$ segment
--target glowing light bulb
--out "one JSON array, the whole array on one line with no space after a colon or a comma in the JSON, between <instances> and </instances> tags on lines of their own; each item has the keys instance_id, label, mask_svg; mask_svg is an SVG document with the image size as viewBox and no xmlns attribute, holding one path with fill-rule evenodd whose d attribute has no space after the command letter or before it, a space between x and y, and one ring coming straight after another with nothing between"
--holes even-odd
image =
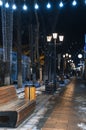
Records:
<instances>
[{"instance_id":1,"label":"glowing light bulb","mask_svg":"<svg viewBox=\"0 0 86 130\"><path fill-rule=\"evenodd\" d=\"M60 1L59 6L62 8L64 6L62 1L61 3Z\"/></svg>"},{"instance_id":2,"label":"glowing light bulb","mask_svg":"<svg viewBox=\"0 0 86 130\"><path fill-rule=\"evenodd\" d=\"M2 0L0 0L0 6L4 5L3 4Z\"/></svg>"},{"instance_id":3,"label":"glowing light bulb","mask_svg":"<svg viewBox=\"0 0 86 130\"><path fill-rule=\"evenodd\" d=\"M27 5L25 3L23 6L23 10L27 10Z\"/></svg>"},{"instance_id":4,"label":"glowing light bulb","mask_svg":"<svg viewBox=\"0 0 86 130\"><path fill-rule=\"evenodd\" d=\"M51 9L51 4L49 2L47 5L48 10L50 7Z\"/></svg>"},{"instance_id":5,"label":"glowing light bulb","mask_svg":"<svg viewBox=\"0 0 86 130\"><path fill-rule=\"evenodd\" d=\"M74 6L78 5L77 4L76 0L73 0L72 5Z\"/></svg>"},{"instance_id":6,"label":"glowing light bulb","mask_svg":"<svg viewBox=\"0 0 86 130\"><path fill-rule=\"evenodd\" d=\"M86 4L86 0L85 0L85 4Z\"/></svg>"},{"instance_id":7,"label":"glowing light bulb","mask_svg":"<svg viewBox=\"0 0 86 130\"><path fill-rule=\"evenodd\" d=\"M14 3L12 6L13 11L14 9L15 11L17 7Z\"/></svg>"},{"instance_id":8,"label":"glowing light bulb","mask_svg":"<svg viewBox=\"0 0 86 130\"><path fill-rule=\"evenodd\" d=\"M9 8L9 4L8 1L5 5L6 8Z\"/></svg>"},{"instance_id":9,"label":"glowing light bulb","mask_svg":"<svg viewBox=\"0 0 86 130\"><path fill-rule=\"evenodd\" d=\"M37 3L36 3L34 7L35 9L39 9L39 7Z\"/></svg>"}]
</instances>

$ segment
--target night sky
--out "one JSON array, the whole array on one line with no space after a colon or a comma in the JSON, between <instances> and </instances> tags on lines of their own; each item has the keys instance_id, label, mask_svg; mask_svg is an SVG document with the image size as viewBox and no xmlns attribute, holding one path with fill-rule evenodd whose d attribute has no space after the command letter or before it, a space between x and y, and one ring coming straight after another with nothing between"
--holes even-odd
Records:
<instances>
[{"instance_id":1,"label":"night sky","mask_svg":"<svg viewBox=\"0 0 86 130\"><path fill-rule=\"evenodd\" d=\"M61 49L61 54L62 53L66 53L67 52L71 54L73 59L73 60L77 62L78 58L78 53L83 53L84 46L85 42L84 40L84 36L86 32L86 5L79 1L78 5L75 7L74 7L67 2L64 7L60 9L60 8L57 9L55 8L51 10L43 11L45 10L40 10L39 16L40 20L40 30L45 33L46 33L46 35L52 34L52 32L58 32L59 34L63 34L64 36L64 41L62 46L61 47L57 47ZM59 49L58 50L59 52Z\"/></svg>"},{"instance_id":2,"label":"night sky","mask_svg":"<svg viewBox=\"0 0 86 130\"><path fill-rule=\"evenodd\" d=\"M45 8L45 4L49 1L43 0L38 0L39 6L40 4L40 8L37 12L38 14L40 34L40 39L39 44L45 36L50 35L54 32L58 32L59 34L63 34L64 36L64 40L63 45L61 45L60 49L62 53L66 53L67 52L72 54L74 59L76 56L77 58L78 53L82 53L84 51L82 51L84 47L85 42L84 40L84 36L86 32L86 5L84 2L84 0L77 0L78 3L76 7L73 7L71 4L72 1L70 0L64 0L65 5L64 6L63 8L59 8L58 5L59 0L51 0L52 8L49 10ZM22 25L22 29L21 33L23 38L23 44L28 44L28 25L31 24L36 24L36 19L34 11L32 7L34 2L31 0L26 0L26 4L28 4L30 8L29 9L28 11L26 12L21 11L22 21L21 19ZM16 16L18 9L14 13L14 39L15 41L16 31L15 32L16 25ZM0 26L0 32L1 30L1 24ZM15 0L16 2L17 4L17 1ZM22 4L23 2L23 0L22 0ZM45 44L44 42L43 44ZM31 8L31 11L30 9Z\"/></svg>"}]
</instances>

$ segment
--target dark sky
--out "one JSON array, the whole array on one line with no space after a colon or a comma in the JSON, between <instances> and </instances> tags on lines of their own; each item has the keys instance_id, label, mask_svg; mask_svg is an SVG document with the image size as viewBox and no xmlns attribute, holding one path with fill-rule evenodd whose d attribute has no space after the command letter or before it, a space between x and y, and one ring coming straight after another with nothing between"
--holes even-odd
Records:
<instances>
[{"instance_id":1,"label":"dark sky","mask_svg":"<svg viewBox=\"0 0 86 130\"><path fill-rule=\"evenodd\" d=\"M42 38L48 35L54 33L52 32L57 32L64 35L64 41L62 46L60 47L62 48L61 50L63 53L68 52L73 54L71 55L77 56L77 53L82 52L84 45L84 35L86 32L86 5L84 4L84 0L78 0L78 5L75 7L74 8L71 4L71 0L64 0L65 5L64 6L61 10L58 6L58 4L59 0L51 0L52 8L49 10L48 11L45 7L45 4L49 1L43 0L38 0L39 6L40 4L40 9L36 12L38 12L38 16L40 27L40 37L42 37ZM21 11L22 15L22 21L21 19L22 25L22 31L23 41L26 40L25 42L28 42L28 26L31 22L31 24L36 24L36 19L35 15L34 10L32 7L34 4L33 0L26 0L27 5L28 3L29 10L26 12ZM14 32L16 35L15 27L16 29L16 16L18 9L14 12ZM21 0L22 2L23 4L24 2L25 1ZM1 30L1 24L0 26L0 32ZM15 0L16 2L18 1L16 0ZM40 39L39 43L41 41Z\"/></svg>"},{"instance_id":2,"label":"dark sky","mask_svg":"<svg viewBox=\"0 0 86 130\"><path fill-rule=\"evenodd\" d=\"M76 6L78 7L72 7L72 5L71 5L67 3L66 3L65 7L62 8L64 9L57 8L54 6L51 10L47 10L43 8L39 10L39 16L41 20L42 25L46 26L46 30L53 31L53 30L55 31L72 32L76 31L79 32L77 31L82 32L80 31L85 32L86 30L86 26L85 28L86 22L86 5L79 3L80 4Z\"/></svg>"},{"instance_id":3,"label":"dark sky","mask_svg":"<svg viewBox=\"0 0 86 130\"><path fill-rule=\"evenodd\" d=\"M74 60L77 60L77 57L78 53L83 53L84 45L85 44L84 41L84 36L86 32L86 5L81 1L79 1L78 5L75 7L74 7L67 2L65 5L65 7L61 9L59 8L55 8L51 10L40 10L39 15L40 22L40 26L42 31L46 32L46 35L51 34L53 33L51 32L58 32L59 34L63 34L64 36L64 40L63 45L61 50L63 53L68 52L72 54L74 56L72 56Z\"/></svg>"}]
</instances>

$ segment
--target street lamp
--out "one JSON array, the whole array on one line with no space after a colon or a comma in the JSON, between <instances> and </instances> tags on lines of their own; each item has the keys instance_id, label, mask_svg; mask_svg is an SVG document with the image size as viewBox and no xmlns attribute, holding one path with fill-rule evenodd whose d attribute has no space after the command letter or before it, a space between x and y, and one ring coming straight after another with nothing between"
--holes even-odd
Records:
<instances>
[{"instance_id":1,"label":"street lamp","mask_svg":"<svg viewBox=\"0 0 86 130\"><path fill-rule=\"evenodd\" d=\"M71 54L65 53L67 54L63 54L63 58L67 59L71 58Z\"/></svg>"},{"instance_id":2,"label":"street lamp","mask_svg":"<svg viewBox=\"0 0 86 130\"><path fill-rule=\"evenodd\" d=\"M64 36L63 35L59 35L59 40L61 43L64 39Z\"/></svg>"},{"instance_id":3,"label":"street lamp","mask_svg":"<svg viewBox=\"0 0 86 130\"><path fill-rule=\"evenodd\" d=\"M58 37L58 33L52 33L52 36L47 36L47 41L49 46L48 47L48 60L46 62L47 64L46 68L48 69L45 71L48 71L47 76L48 74L48 78L49 84L46 88L47 88L46 91L49 87L52 89L49 89L53 92L57 91L56 90L56 45L57 43L56 42ZM62 42L64 38L64 36L62 35L59 36L59 41ZM51 42L53 39L54 41L54 47L53 44ZM53 80L53 85L52 83Z\"/></svg>"},{"instance_id":4,"label":"street lamp","mask_svg":"<svg viewBox=\"0 0 86 130\"><path fill-rule=\"evenodd\" d=\"M81 60L78 62L81 62L77 65L80 65L80 73L81 71L80 75L82 78L83 76L85 73L84 74L85 70L84 72L85 67L83 63L83 55L82 54L78 54L78 58Z\"/></svg>"},{"instance_id":5,"label":"street lamp","mask_svg":"<svg viewBox=\"0 0 86 130\"><path fill-rule=\"evenodd\" d=\"M51 42L52 36L47 36L47 42Z\"/></svg>"},{"instance_id":6,"label":"street lamp","mask_svg":"<svg viewBox=\"0 0 86 130\"><path fill-rule=\"evenodd\" d=\"M47 72L49 83L51 80L51 45L50 45L52 38L52 36L47 36L47 41L50 46L49 45L48 55L48 59L47 63L48 62L47 66L48 74Z\"/></svg>"},{"instance_id":7,"label":"street lamp","mask_svg":"<svg viewBox=\"0 0 86 130\"><path fill-rule=\"evenodd\" d=\"M64 61L63 66L63 73L66 73L66 69L68 69L67 66L67 61L70 62L68 61L71 57L71 54L65 53L67 54L63 54Z\"/></svg>"},{"instance_id":8,"label":"street lamp","mask_svg":"<svg viewBox=\"0 0 86 130\"><path fill-rule=\"evenodd\" d=\"M58 33L53 33L52 36L53 34L54 43L55 47L54 45L54 54L55 58L54 65L54 78L55 88L56 90L56 42L58 35ZM64 38L64 36L63 35L59 35L59 41L62 42Z\"/></svg>"},{"instance_id":9,"label":"street lamp","mask_svg":"<svg viewBox=\"0 0 86 130\"><path fill-rule=\"evenodd\" d=\"M59 33L53 33L52 36L53 34L53 39L55 39L56 41L58 34Z\"/></svg>"},{"instance_id":10,"label":"street lamp","mask_svg":"<svg viewBox=\"0 0 86 130\"><path fill-rule=\"evenodd\" d=\"M54 33L52 34L54 41L54 54L55 58L54 63L54 85L56 91L56 42L58 34L59 33Z\"/></svg>"},{"instance_id":11,"label":"street lamp","mask_svg":"<svg viewBox=\"0 0 86 130\"><path fill-rule=\"evenodd\" d=\"M78 54L78 58L81 59L82 58L82 54Z\"/></svg>"},{"instance_id":12,"label":"street lamp","mask_svg":"<svg viewBox=\"0 0 86 130\"><path fill-rule=\"evenodd\" d=\"M83 61L83 59L82 61L83 55L82 54L78 54L78 57L80 61L79 60L79 64L81 64L82 66Z\"/></svg>"}]
</instances>

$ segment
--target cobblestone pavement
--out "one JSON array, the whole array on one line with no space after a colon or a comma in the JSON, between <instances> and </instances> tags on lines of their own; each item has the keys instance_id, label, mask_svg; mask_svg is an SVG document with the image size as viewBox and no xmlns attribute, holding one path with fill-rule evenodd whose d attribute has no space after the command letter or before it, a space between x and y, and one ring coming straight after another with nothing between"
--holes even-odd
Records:
<instances>
[{"instance_id":1,"label":"cobblestone pavement","mask_svg":"<svg viewBox=\"0 0 86 130\"><path fill-rule=\"evenodd\" d=\"M37 97L36 103L37 102L36 108L33 114L26 119L19 127L14 129L4 128L0 129L1 130L86 130L86 87L85 83L84 83L79 80L73 80L73 81L69 83L64 91L59 95L61 88L58 88L58 90L56 94L55 95L41 94L40 93Z\"/></svg>"}]
</instances>

